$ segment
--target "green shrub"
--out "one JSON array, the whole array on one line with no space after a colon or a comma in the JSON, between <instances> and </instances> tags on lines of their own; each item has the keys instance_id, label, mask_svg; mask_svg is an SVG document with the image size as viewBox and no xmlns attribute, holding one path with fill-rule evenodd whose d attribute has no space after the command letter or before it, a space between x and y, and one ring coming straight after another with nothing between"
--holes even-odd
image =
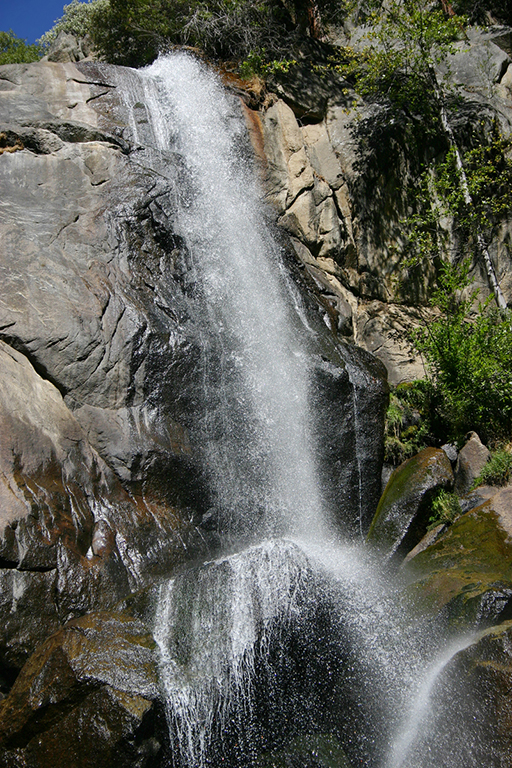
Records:
<instances>
[{"instance_id":1,"label":"green shrub","mask_svg":"<svg viewBox=\"0 0 512 768\"><path fill-rule=\"evenodd\" d=\"M391 391L390 400L386 416L385 429L385 461L396 466L417 453L433 441L431 418L433 390L428 380L420 380L410 383L401 384Z\"/></svg>"},{"instance_id":2,"label":"green shrub","mask_svg":"<svg viewBox=\"0 0 512 768\"><path fill-rule=\"evenodd\" d=\"M40 40L46 46L62 31L70 32L80 37L89 35L99 56L112 63L134 66L144 65L155 59L159 52L165 51L174 45L184 45L201 49L207 56L216 59L243 61L260 56L262 51L272 60L291 50L294 41L300 33L301 24L294 4L283 3L278 0L265 0L255 3L251 0L128 0L94 0L87 2L74 1L65 7L63 16Z\"/></svg>"},{"instance_id":3,"label":"green shrub","mask_svg":"<svg viewBox=\"0 0 512 768\"><path fill-rule=\"evenodd\" d=\"M441 489L433 499L431 503L431 508L432 514L428 522L427 530L431 530L441 524L450 525L458 517L463 513L460 504L458 496L443 489Z\"/></svg>"},{"instance_id":4,"label":"green shrub","mask_svg":"<svg viewBox=\"0 0 512 768\"><path fill-rule=\"evenodd\" d=\"M41 46L34 44L27 44L26 40L21 39L16 36L12 30L6 32L0 30L0 65L20 63L28 63L36 61L40 59L43 53Z\"/></svg>"},{"instance_id":5,"label":"green shrub","mask_svg":"<svg viewBox=\"0 0 512 768\"><path fill-rule=\"evenodd\" d=\"M512 317L510 311L500 311L488 301L474 312L475 295L463 291L469 284L469 260L458 265L444 263L440 270L437 287L431 301L439 310L439 316L411 334L413 343L424 359L430 382L435 393L432 403L435 411L431 416L446 428L445 438L458 440L468 431L475 430L485 439L509 436L512 432Z\"/></svg>"},{"instance_id":6,"label":"green shrub","mask_svg":"<svg viewBox=\"0 0 512 768\"><path fill-rule=\"evenodd\" d=\"M491 457L474 482L472 488L475 488L481 485L503 486L508 484L512 479L512 454L506 450L503 449L492 452Z\"/></svg>"},{"instance_id":7,"label":"green shrub","mask_svg":"<svg viewBox=\"0 0 512 768\"><path fill-rule=\"evenodd\" d=\"M111 63L139 66L149 63L161 52L168 50L175 45L184 45L199 49L212 59L227 61L246 62L246 74L261 74L264 66L290 59L297 44L313 34L311 10L325 23L340 19L346 12L345 4L329 0L260 0L256 3L252 0L92 0L85 2L74 0L64 8L64 15L41 39L44 45L48 46L61 30L70 32L79 37L89 36L98 55Z\"/></svg>"}]
</instances>

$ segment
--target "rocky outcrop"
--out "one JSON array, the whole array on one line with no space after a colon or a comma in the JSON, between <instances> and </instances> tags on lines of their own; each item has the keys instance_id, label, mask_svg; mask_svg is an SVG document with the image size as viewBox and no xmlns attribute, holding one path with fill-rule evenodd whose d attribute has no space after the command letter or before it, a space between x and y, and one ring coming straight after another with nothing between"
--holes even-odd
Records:
<instances>
[{"instance_id":1,"label":"rocky outcrop","mask_svg":"<svg viewBox=\"0 0 512 768\"><path fill-rule=\"evenodd\" d=\"M43 63L0 67L1 200L0 373L0 424L3 438L0 453L0 618L0 687L7 692L20 668L39 644L69 621L93 610L107 609L158 573L166 573L218 547L219 537L209 519L211 504L198 424L202 418L201 328L198 323L193 270L185 247L174 226L173 198L180 183L180 157L155 150L145 105L136 97L135 72L92 62ZM315 425L326 463L323 476L332 489L329 501L343 526L367 527L379 496L383 417L387 394L381 366L366 354L340 346L323 321L324 305L296 274L318 342L314 353L319 402L325 406ZM132 120L137 122L139 139L135 141ZM362 471L371 478L362 486Z\"/></svg>"},{"instance_id":2,"label":"rocky outcrop","mask_svg":"<svg viewBox=\"0 0 512 768\"><path fill-rule=\"evenodd\" d=\"M390 119L382 105L367 104L354 94L347 83L332 75L329 80L310 73L307 78L303 67L298 67L297 83L287 73L271 84L276 96L269 99L261 117L264 150L267 160L268 197L275 209L279 224L295 239L298 259L324 296L331 322L348 338L377 355L386 365L392 385L424 376L421 362L412 355L404 332L429 319L428 309L418 310L426 304L435 271L434 266L404 278L399 266L400 248L403 241L403 220L411 213L417 179L426 161L443 147L424 147L424 156L417 156L408 144L406 127L394 118ZM468 124L496 122L505 137L512 132L512 68L505 29L488 33L470 32L470 39L457 45L443 73L458 89L465 105L456 119L455 131L463 147L469 143ZM512 225L510 219L503 222L491 248L491 254L506 300L512 301L512 271L508 244ZM473 277L482 297L489 295L488 279L479 265L474 266Z\"/></svg>"},{"instance_id":3,"label":"rocky outcrop","mask_svg":"<svg viewBox=\"0 0 512 768\"><path fill-rule=\"evenodd\" d=\"M425 534L431 513L430 503L436 492L441 489L451 489L453 485L453 474L450 461L442 449L427 448L400 465L392 474L381 498L367 537L369 542L373 544L381 551L389 555L396 553L405 553L416 545Z\"/></svg>"}]
</instances>

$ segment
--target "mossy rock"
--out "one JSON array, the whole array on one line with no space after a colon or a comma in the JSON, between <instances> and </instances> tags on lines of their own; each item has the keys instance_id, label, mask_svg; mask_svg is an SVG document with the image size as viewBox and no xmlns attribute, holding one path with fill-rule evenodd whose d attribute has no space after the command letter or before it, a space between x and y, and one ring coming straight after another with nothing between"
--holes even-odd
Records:
<instances>
[{"instance_id":1,"label":"mossy rock","mask_svg":"<svg viewBox=\"0 0 512 768\"><path fill-rule=\"evenodd\" d=\"M492 498L458 518L435 542L405 563L402 572L408 583L407 590L418 606L443 614L449 623L461 628L489 624L508 618L512 610L512 487L497 492Z\"/></svg>"},{"instance_id":2,"label":"mossy rock","mask_svg":"<svg viewBox=\"0 0 512 768\"><path fill-rule=\"evenodd\" d=\"M430 514L430 502L435 493L441 488L451 489L454 479L450 461L443 450L432 448L427 448L400 465L392 474L381 497L368 534L368 541L376 545L378 549L389 555L399 553L404 555L418 543L426 532Z\"/></svg>"}]
</instances>

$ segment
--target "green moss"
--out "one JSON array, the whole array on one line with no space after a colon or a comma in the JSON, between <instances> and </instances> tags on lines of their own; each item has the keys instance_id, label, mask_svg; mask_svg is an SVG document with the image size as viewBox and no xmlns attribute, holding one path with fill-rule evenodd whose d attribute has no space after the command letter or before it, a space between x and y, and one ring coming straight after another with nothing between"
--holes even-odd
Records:
<instances>
[{"instance_id":1,"label":"green moss","mask_svg":"<svg viewBox=\"0 0 512 768\"><path fill-rule=\"evenodd\" d=\"M378 544L391 545L400 535L402 529L417 512L420 504L422 508L429 503L429 496L441 485L448 485L450 481L451 470L447 457L445 462L441 462L440 457L445 458L444 454L437 449L427 448L410 458L394 471L390 478L382 495L368 533L368 541L374 541ZM435 481L432 476L434 472L439 476ZM428 522L425 518L425 530Z\"/></svg>"},{"instance_id":2,"label":"green moss","mask_svg":"<svg viewBox=\"0 0 512 768\"><path fill-rule=\"evenodd\" d=\"M458 518L446 532L432 545L407 562L403 569L403 574L408 582L407 593L419 609L442 611L451 624L463 627L479 622L483 599L486 594L512 588L512 543L507 529L503 526L500 514L493 509L493 499Z\"/></svg>"}]
</instances>

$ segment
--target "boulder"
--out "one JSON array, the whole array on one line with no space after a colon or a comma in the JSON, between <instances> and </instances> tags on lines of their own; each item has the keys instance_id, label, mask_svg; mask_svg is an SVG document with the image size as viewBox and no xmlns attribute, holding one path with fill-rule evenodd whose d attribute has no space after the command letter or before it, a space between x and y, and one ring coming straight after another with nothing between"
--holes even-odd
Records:
<instances>
[{"instance_id":1,"label":"boulder","mask_svg":"<svg viewBox=\"0 0 512 768\"><path fill-rule=\"evenodd\" d=\"M47 56L47 60L51 62L74 62L82 60L91 54L91 47L89 37L79 38L69 32L61 31L51 43Z\"/></svg>"},{"instance_id":2,"label":"boulder","mask_svg":"<svg viewBox=\"0 0 512 768\"><path fill-rule=\"evenodd\" d=\"M432 688L431 698L435 703L435 712L427 728L421 733L408 756L408 765L419 765L429 768L440 766L466 766L470 768L503 768L512 762L512 732L511 728L512 708L512 622L507 621L482 633L468 643L459 642L452 657L440 672Z\"/></svg>"},{"instance_id":3,"label":"boulder","mask_svg":"<svg viewBox=\"0 0 512 768\"><path fill-rule=\"evenodd\" d=\"M9 695L0 705L0 766L5 767L16 765L31 768L53 765L67 765L82 768L104 765L119 767L154 765L162 746L156 725L159 717L156 702L158 696L157 663L154 640L141 622L125 614L94 613L72 622L44 642L30 658L19 675Z\"/></svg>"},{"instance_id":4,"label":"boulder","mask_svg":"<svg viewBox=\"0 0 512 768\"><path fill-rule=\"evenodd\" d=\"M507 618L512 606L512 488L508 487L500 490L487 501L460 517L438 537L435 542L410 558L402 569L408 584L407 590L414 598L418 605L441 614L450 624L463 629L477 625L485 625Z\"/></svg>"},{"instance_id":5,"label":"boulder","mask_svg":"<svg viewBox=\"0 0 512 768\"><path fill-rule=\"evenodd\" d=\"M450 489L453 485L453 474L450 461L442 449L427 448L400 465L392 474L381 497L367 537L369 542L373 544L382 552L391 557L395 552L405 554L417 544L426 532L430 514L430 502L434 494L441 488Z\"/></svg>"},{"instance_id":6,"label":"boulder","mask_svg":"<svg viewBox=\"0 0 512 768\"><path fill-rule=\"evenodd\" d=\"M470 490L473 483L478 476L489 459L491 455L489 451L481 442L478 436L475 432L471 432L467 441L459 453L455 469L455 492L462 496L466 495Z\"/></svg>"}]
</instances>

